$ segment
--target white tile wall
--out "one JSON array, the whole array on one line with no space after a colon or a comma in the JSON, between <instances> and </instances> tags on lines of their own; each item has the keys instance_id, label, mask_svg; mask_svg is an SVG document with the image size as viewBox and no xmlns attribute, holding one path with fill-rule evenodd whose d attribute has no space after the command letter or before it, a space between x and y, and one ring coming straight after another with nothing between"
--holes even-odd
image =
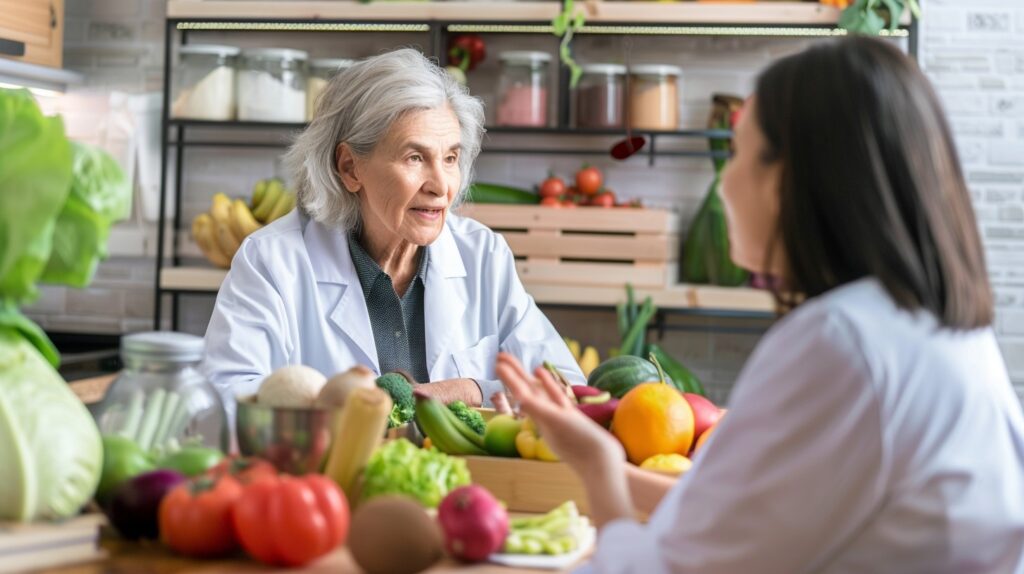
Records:
<instances>
[{"instance_id":1,"label":"white tile wall","mask_svg":"<svg viewBox=\"0 0 1024 574\"><path fill-rule=\"evenodd\" d=\"M986 243L998 307L997 331L1013 379L1024 388L1024 4L1019 0L925 0L920 59L945 103L955 131ZM65 65L86 74L87 86L76 91L62 108L73 136L88 140L95 137L97 95L111 89L134 93L161 89L164 0L77 0L67 3ZM757 71L773 59L803 48L805 41L734 38L674 39L641 38L633 41L632 60L683 65L682 115L686 124L701 125L705 119L710 91L748 92ZM41 299L28 311L47 328L97 332L121 332L148 328L153 276L152 258L115 258L103 264L96 282L87 292L45 286ZM674 206L691 218L712 176L707 160L660 160L652 171L641 158L612 166L612 160L592 157L587 160L606 170L609 186L625 197L641 197L653 205ZM190 156L186 176L185 220L206 207L210 196L217 191L243 195L255 180L275 173L274 151L221 151ZM723 396L757 339L749 335L671 333L664 344L685 359ZM425 41L417 37L325 36L244 36L208 33L192 41L301 43L318 56L367 56L395 44L414 44ZM551 170L569 175L582 159L551 156L482 156L477 170L480 179L530 187ZM567 335L591 339L604 349L613 343L606 334L613 322L609 313L558 311L551 316ZM621 38L582 38L576 46L582 60L620 59L624 52ZM514 38L504 38L491 45L491 57L483 68L471 75L471 87L489 103L496 74L496 53ZM213 298L186 297L182 320L187 330L203 332ZM140 243L152 255L152 227Z\"/></svg>"}]
</instances>

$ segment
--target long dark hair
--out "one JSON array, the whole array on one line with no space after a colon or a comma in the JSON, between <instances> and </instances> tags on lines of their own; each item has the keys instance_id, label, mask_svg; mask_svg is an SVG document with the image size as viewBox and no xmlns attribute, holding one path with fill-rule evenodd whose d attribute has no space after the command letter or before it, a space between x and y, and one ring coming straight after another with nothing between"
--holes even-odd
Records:
<instances>
[{"instance_id":1,"label":"long dark hair","mask_svg":"<svg viewBox=\"0 0 1024 574\"><path fill-rule=\"evenodd\" d=\"M942 325L959 330L988 326L993 320L992 298L982 246L968 192L952 137L936 94L916 64L893 45L881 40L857 37L819 45L775 63L760 76L756 90L758 123L767 138L766 161L782 161L778 234L787 259L786 290L811 298L838 286L870 275L878 279L901 309L931 311Z\"/></svg>"}]
</instances>

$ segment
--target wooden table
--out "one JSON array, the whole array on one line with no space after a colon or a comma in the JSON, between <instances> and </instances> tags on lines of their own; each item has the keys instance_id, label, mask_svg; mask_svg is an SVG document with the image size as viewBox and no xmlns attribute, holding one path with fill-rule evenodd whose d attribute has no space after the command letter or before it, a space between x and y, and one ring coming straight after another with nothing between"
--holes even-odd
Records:
<instances>
[{"instance_id":1,"label":"wooden table","mask_svg":"<svg viewBox=\"0 0 1024 574\"><path fill-rule=\"evenodd\" d=\"M192 560L175 555L157 543L129 543L113 537L103 538L102 546L108 553L108 558L75 566L55 568L41 571L46 574L207 574L288 572L294 574L358 574L363 572L355 563L347 549L342 548L304 568L287 570L269 567L243 557L218 560ZM464 565L447 559L425 572L432 574L466 573L481 574L536 574L540 572L554 572L529 569L508 568L490 564Z\"/></svg>"},{"instance_id":2,"label":"wooden table","mask_svg":"<svg viewBox=\"0 0 1024 574\"><path fill-rule=\"evenodd\" d=\"M73 381L68 383L69 387L84 404L88 405L96 403L102 400L108 388L119 374L114 372L114 374L104 375Z\"/></svg>"}]
</instances>

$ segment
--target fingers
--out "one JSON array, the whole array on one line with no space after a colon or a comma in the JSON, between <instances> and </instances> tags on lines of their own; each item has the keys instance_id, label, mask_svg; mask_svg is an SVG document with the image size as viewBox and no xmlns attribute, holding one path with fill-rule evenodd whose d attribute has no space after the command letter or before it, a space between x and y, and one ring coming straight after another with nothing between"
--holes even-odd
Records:
<instances>
[{"instance_id":1,"label":"fingers","mask_svg":"<svg viewBox=\"0 0 1024 574\"><path fill-rule=\"evenodd\" d=\"M539 367L535 370L536 377L539 379L541 388L552 401L559 406L564 407L570 407L572 406L568 399L564 386L558 383L550 372L543 368Z\"/></svg>"}]
</instances>

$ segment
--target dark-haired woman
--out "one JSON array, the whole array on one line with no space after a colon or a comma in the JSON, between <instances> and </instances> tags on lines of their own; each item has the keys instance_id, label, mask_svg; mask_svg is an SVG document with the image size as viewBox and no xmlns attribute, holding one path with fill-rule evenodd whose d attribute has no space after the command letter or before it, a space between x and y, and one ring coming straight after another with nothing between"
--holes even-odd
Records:
<instances>
[{"instance_id":1,"label":"dark-haired woman","mask_svg":"<svg viewBox=\"0 0 1024 574\"><path fill-rule=\"evenodd\" d=\"M971 205L947 123L934 93L916 65L888 43L870 39L850 39L815 47L777 63L762 74L736 130L735 153L722 182L734 258L740 265L780 277L790 310L760 342L736 383L729 410L687 474L675 484L627 466L617 441L574 409L542 370L531 378L512 357L499 356L498 374L564 460L576 469L587 488L592 517L602 530L589 571L615 573L700 572L704 574L839 572L959 573L1024 572L1024 419L992 331L992 297ZM634 521L637 511L654 511L647 525Z\"/></svg>"}]
</instances>

